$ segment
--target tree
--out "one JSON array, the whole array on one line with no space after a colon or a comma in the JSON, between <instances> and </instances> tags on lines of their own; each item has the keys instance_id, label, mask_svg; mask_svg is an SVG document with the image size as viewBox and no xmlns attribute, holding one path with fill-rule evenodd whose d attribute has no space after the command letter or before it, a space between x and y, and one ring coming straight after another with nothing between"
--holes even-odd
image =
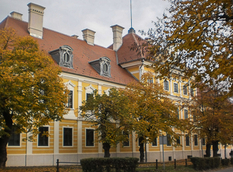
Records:
<instances>
[{"instance_id":1,"label":"tree","mask_svg":"<svg viewBox=\"0 0 233 172\"><path fill-rule=\"evenodd\" d=\"M12 29L9 28L0 30L0 102L0 167L4 167L7 160L7 156L6 147L14 127L18 133L29 133L31 139L38 134L38 127L45 125L54 120L61 120L66 111L65 104L67 100L66 88L65 90L62 79L58 76L61 71L59 67L55 65L51 58L46 53L39 50L37 42L32 37L17 37L15 31Z\"/></svg>"},{"instance_id":2,"label":"tree","mask_svg":"<svg viewBox=\"0 0 233 172\"><path fill-rule=\"evenodd\" d=\"M170 135L173 139L177 138L179 134L175 132L174 128L184 131L187 123L188 125L188 120L179 120L177 117L177 110L178 106L176 106L172 100L168 97L168 93L166 93L163 89L157 82L152 83L150 82L155 77L150 73L145 73L142 77L142 81L129 84L124 90L124 95L130 99L133 129L138 135L140 141L140 162L143 162L144 156L144 151L143 147L144 143L149 142L153 142L155 138L164 134Z\"/></svg>"},{"instance_id":3,"label":"tree","mask_svg":"<svg viewBox=\"0 0 233 172\"><path fill-rule=\"evenodd\" d=\"M232 71L233 61L232 55L233 49L233 4L232 0L174 0L170 0L171 4L168 14L164 14L163 18L155 22L155 28L148 31L149 36L153 39L148 47L150 53L149 58L157 61L153 66L156 72L159 72L161 77L170 75L174 69L178 67L183 72L185 77L190 78L195 75L194 83L205 82L213 86L213 82L220 82L225 81L232 82L233 76L233 69ZM226 84L225 87L231 87L228 94L232 96L233 90L231 86Z\"/></svg>"},{"instance_id":4,"label":"tree","mask_svg":"<svg viewBox=\"0 0 233 172\"><path fill-rule=\"evenodd\" d=\"M82 115L86 120L90 121L91 124L96 127L96 132L97 130L99 140L103 143L104 157L110 157L109 151L111 146L115 145L121 141L127 141L127 137L124 133L131 131L132 126L130 120L130 105L127 97L125 96L119 91L113 88L109 91L108 95L105 93L100 95L96 89L92 95L93 96L89 96L87 100L83 101L83 105L80 108Z\"/></svg>"},{"instance_id":5,"label":"tree","mask_svg":"<svg viewBox=\"0 0 233 172\"><path fill-rule=\"evenodd\" d=\"M194 118L193 124L194 128L194 132L199 134L201 138L207 138L206 151L206 156L209 157L210 155L210 150L212 144L213 146L213 156L217 156L218 148L218 143L227 144L232 144L233 128L233 105L229 98L227 97L225 92L218 88L222 87L214 86L210 87L203 84L199 88L199 93L190 105L191 110Z\"/></svg>"}]
</instances>

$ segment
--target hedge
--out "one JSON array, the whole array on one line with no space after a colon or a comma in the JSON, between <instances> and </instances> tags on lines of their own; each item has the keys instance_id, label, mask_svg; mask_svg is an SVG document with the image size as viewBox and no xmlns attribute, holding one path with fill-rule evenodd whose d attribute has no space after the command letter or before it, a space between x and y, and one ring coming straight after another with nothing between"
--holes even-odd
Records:
<instances>
[{"instance_id":1,"label":"hedge","mask_svg":"<svg viewBox=\"0 0 233 172\"><path fill-rule=\"evenodd\" d=\"M222 159L221 162L223 166L228 166L230 161L230 159Z\"/></svg>"},{"instance_id":2,"label":"hedge","mask_svg":"<svg viewBox=\"0 0 233 172\"><path fill-rule=\"evenodd\" d=\"M84 159L81 159L80 161L82 168L83 171L86 172L105 172L103 171L109 172L112 170L110 169L115 169L116 172L135 172L138 165L138 163L139 159L137 158L88 158Z\"/></svg>"},{"instance_id":3,"label":"hedge","mask_svg":"<svg viewBox=\"0 0 233 172\"><path fill-rule=\"evenodd\" d=\"M193 157L192 156L191 161L193 164L194 169L197 170L206 170L210 169L217 168L220 166L220 157L207 157L203 158L197 157Z\"/></svg>"}]
</instances>

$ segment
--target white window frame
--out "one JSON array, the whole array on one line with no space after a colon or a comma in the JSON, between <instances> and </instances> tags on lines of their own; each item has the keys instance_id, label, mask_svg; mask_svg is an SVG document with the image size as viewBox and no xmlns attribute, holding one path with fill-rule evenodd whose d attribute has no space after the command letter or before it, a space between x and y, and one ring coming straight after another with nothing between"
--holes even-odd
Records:
<instances>
[{"instance_id":1,"label":"white window frame","mask_svg":"<svg viewBox=\"0 0 233 172\"><path fill-rule=\"evenodd\" d=\"M69 81L65 83L65 85L69 91L72 91L72 108L69 109L74 110L74 92L75 84L74 84L70 81ZM66 106L68 107L68 102Z\"/></svg>"},{"instance_id":2,"label":"white window frame","mask_svg":"<svg viewBox=\"0 0 233 172\"><path fill-rule=\"evenodd\" d=\"M85 100L87 100L87 94L93 94L95 89L91 84L89 86L85 87Z\"/></svg>"},{"instance_id":3,"label":"white window frame","mask_svg":"<svg viewBox=\"0 0 233 172\"><path fill-rule=\"evenodd\" d=\"M69 126L63 126L62 129L62 147L73 147L74 141L74 128ZM69 146L64 145L64 129L66 128L71 128L72 130L72 144L73 145Z\"/></svg>"}]
</instances>

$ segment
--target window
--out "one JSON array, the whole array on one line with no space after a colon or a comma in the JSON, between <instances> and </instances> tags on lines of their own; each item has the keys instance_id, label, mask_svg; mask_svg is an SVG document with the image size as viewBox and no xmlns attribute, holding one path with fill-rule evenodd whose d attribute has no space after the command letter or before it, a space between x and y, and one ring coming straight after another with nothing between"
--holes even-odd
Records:
<instances>
[{"instance_id":1,"label":"window","mask_svg":"<svg viewBox=\"0 0 233 172\"><path fill-rule=\"evenodd\" d=\"M194 135L194 145L197 146L198 146L198 139L197 135Z\"/></svg>"},{"instance_id":2,"label":"window","mask_svg":"<svg viewBox=\"0 0 233 172\"><path fill-rule=\"evenodd\" d=\"M87 93L86 96L86 100L91 99L89 98L93 97L93 94Z\"/></svg>"},{"instance_id":3,"label":"window","mask_svg":"<svg viewBox=\"0 0 233 172\"><path fill-rule=\"evenodd\" d=\"M48 127L39 127L39 132L40 132L38 136L38 146L48 146L48 135L47 137L48 131Z\"/></svg>"},{"instance_id":4,"label":"window","mask_svg":"<svg viewBox=\"0 0 233 172\"><path fill-rule=\"evenodd\" d=\"M167 146L171 146L171 140L172 142L171 137L168 133L167 135Z\"/></svg>"},{"instance_id":5,"label":"window","mask_svg":"<svg viewBox=\"0 0 233 172\"><path fill-rule=\"evenodd\" d=\"M164 81L164 90L169 91L169 81L165 80Z\"/></svg>"},{"instance_id":6,"label":"window","mask_svg":"<svg viewBox=\"0 0 233 172\"><path fill-rule=\"evenodd\" d=\"M94 129L86 129L86 146L94 146Z\"/></svg>"},{"instance_id":7,"label":"window","mask_svg":"<svg viewBox=\"0 0 233 172\"><path fill-rule=\"evenodd\" d=\"M64 62L67 63L69 62L70 57L68 53L66 51L64 54Z\"/></svg>"},{"instance_id":8,"label":"window","mask_svg":"<svg viewBox=\"0 0 233 172\"><path fill-rule=\"evenodd\" d=\"M202 138L202 145L205 145L205 138Z\"/></svg>"},{"instance_id":9,"label":"window","mask_svg":"<svg viewBox=\"0 0 233 172\"><path fill-rule=\"evenodd\" d=\"M184 111L184 115L185 119L188 119L188 110L186 108Z\"/></svg>"},{"instance_id":10,"label":"window","mask_svg":"<svg viewBox=\"0 0 233 172\"><path fill-rule=\"evenodd\" d=\"M179 120L179 108L177 108L177 117Z\"/></svg>"},{"instance_id":11,"label":"window","mask_svg":"<svg viewBox=\"0 0 233 172\"><path fill-rule=\"evenodd\" d=\"M107 57L102 57L99 59L100 71L100 75L102 76L111 77L111 65L110 64L111 60Z\"/></svg>"},{"instance_id":12,"label":"window","mask_svg":"<svg viewBox=\"0 0 233 172\"><path fill-rule=\"evenodd\" d=\"M183 88L183 94L186 95L187 95L187 86L184 85Z\"/></svg>"},{"instance_id":13,"label":"window","mask_svg":"<svg viewBox=\"0 0 233 172\"><path fill-rule=\"evenodd\" d=\"M186 146L189 146L189 136L188 135L184 136L186 137Z\"/></svg>"},{"instance_id":14,"label":"window","mask_svg":"<svg viewBox=\"0 0 233 172\"><path fill-rule=\"evenodd\" d=\"M72 146L72 128L63 128L63 146Z\"/></svg>"},{"instance_id":15,"label":"window","mask_svg":"<svg viewBox=\"0 0 233 172\"><path fill-rule=\"evenodd\" d=\"M180 138L179 136L176 140L177 144L180 145Z\"/></svg>"},{"instance_id":16,"label":"window","mask_svg":"<svg viewBox=\"0 0 233 172\"><path fill-rule=\"evenodd\" d=\"M178 93L178 83L174 83L174 92L177 93Z\"/></svg>"},{"instance_id":17,"label":"window","mask_svg":"<svg viewBox=\"0 0 233 172\"><path fill-rule=\"evenodd\" d=\"M73 91L70 91L68 95L68 102L67 107L69 108L73 108Z\"/></svg>"},{"instance_id":18,"label":"window","mask_svg":"<svg viewBox=\"0 0 233 172\"><path fill-rule=\"evenodd\" d=\"M127 136L127 141L123 141L123 146L129 146L129 136L128 132L124 131L123 130L123 135Z\"/></svg>"},{"instance_id":19,"label":"window","mask_svg":"<svg viewBox=\"0 0 233 172\"><path fill-rule=\"evenodd\" d=\"M18 133L16 133L16 129L14 126L12 129L12 133L9 139L8 146L20 146L20 134Z\"/></svg>"},{"instance_id":20,"label":"window","mask_svg":"<svg viewBox=\"0 0 233 172\"><path fill-rule=\"evenodd\" d=\"M152 146L157 146L157 139L156 137L152 143Z\"/></svg>"},{"instance_id":21,"label":"window","mask_svg":"<svg viewBox=\"0 0 233 172\"><path fill-rule=\"evenodd\" d=\"M190 90L191 97L192 96L193 98L194 94L194 91L192 87Z\"/></svg>"},{"instance_id":22,"label":"window","mask_svg":"<svg viewBox=\"0 0 233 172\"><path fill-rule=\"evenodd\" d=\"M149 79L147 79L147 83L150 84L154 83L153 82L153 78Z\"/></svg>"}]
</instances>

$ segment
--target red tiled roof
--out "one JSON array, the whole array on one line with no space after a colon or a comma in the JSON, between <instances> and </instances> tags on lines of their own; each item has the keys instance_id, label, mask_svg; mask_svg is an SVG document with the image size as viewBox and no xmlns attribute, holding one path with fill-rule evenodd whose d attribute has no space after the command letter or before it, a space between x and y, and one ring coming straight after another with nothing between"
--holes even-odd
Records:
<instances>
[{"instance_id":1,"label":"red tiled roof","mask_svg":"<svg viewBox=\"0 0 233 172\"><path fill-rule=\"evenodd\" d=\"M48 52L57 49L63 45L67 45L73 48L73 69L64 67L61 67L63 72L67 72L71 73L99 79L107 81L126 85L130 82L135 80L132 75L118 65L116 59L116 52L111 49L102 47L97 45L93 46L86 43L85 41L65 35L45 28L43 30L43 39L34 38L39 42L40 48ZM99 58L104 56L108 57L111 61L110 66L111 64L111 78L100 76L92 67L88 62L99 59ZM8 17L0 23L0 28L11 27L16 30L18 36L29 36L28 29L28 23L23 21L18 20L11 17ZM128 55L128 53L125 54Z\"/></svg>"},{"instance_id":2,"label":"red tiled roof","mask_svg":"<svg viewBox=\"0 0 233 172\"><path fill-rule=\"evenodd\" d=\"M144 56L143 53L139 50L142 45L145 41L141 37L134 33L129 33L123 37L123 41L122 45L117 52L118 58L118 62L119 64L126 63L131 61L140 60L145 57ZM112 45L108 48L111 48L112 50Z\"/></svg>"}]
</instances>

